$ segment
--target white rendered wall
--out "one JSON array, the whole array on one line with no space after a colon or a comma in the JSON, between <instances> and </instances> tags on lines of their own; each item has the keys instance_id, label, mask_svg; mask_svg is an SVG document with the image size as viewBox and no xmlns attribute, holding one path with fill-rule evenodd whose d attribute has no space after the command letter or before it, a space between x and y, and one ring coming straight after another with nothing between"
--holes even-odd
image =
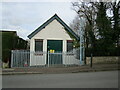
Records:
<instances>
[{"instance_id":1,"label":"white rendered wall","mask_svg":"<svg viewBox=\"0 0 120 90\"><path fill-rule=\"evenodd\" d=\"M73 64L78 65L79 65L79 59L77 59L76 60L75 55L71 55L67 54L69 55L65 54L63 56L63 64L66 65L75 65Z\"/></svg>"},{"instance_id":2,"label":"white rendered wall","mask_svg":"<svg viewBox=\"0 0 120 90\"><path fill-rule=\"evenodd\" d=\"M34 51L34 47L35 43L34 45L35 39L43 39L43 51L47 51L47 40L63 40L63 51L66 51L66 40L72 40L64 28L57 20L54 20L43 29L34 36L31 38L30 43L30 50L33 51Z\"/></svg>"},{"instance_id":3,"label":"white rendered wall","mask_svg":"<svg viewBox=\"0 0 120 90\"><path fill-rule=\"evenodd\" d=\"M30 51L35 51L35 39L43 39L43 52L47 52L47 40L63 40L63 52L66 52L67 48L67 42L65 41L70 40L72 40L64 28L57 20L54 20L43 29L30 39ZM45 61L40 60L38 64L46 64L46 56L47 58L46 54L40 57L45 59L43 60ZM35 62L34 58L31 58L34 56L31 56L30 59L30 64L31 66L35 65L35 64L36 60ZM35 55L34 57L37 58Z\"/></svg>"}]
</instances>

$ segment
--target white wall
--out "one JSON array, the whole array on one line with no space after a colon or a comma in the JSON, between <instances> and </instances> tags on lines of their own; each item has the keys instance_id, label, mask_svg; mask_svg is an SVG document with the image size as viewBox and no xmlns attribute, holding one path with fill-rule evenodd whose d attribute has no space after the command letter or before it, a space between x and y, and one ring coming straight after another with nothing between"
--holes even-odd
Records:
<instances>
[{"instance_id":1,"label":"white wall","mask_svg":"<svg viewBox=\"0 0 120 90\"><path fill-rule=\"evenodd\" d=\"M34 51L34 40L37 39L44 39L43 44L43 51L47 51L47 40L63 40L63 51L66 51L66 40L72 40L68 34L65 30L63 26L56 20L54 20L43 29L34 36L31 38L30 43L30 50L33 51Z\"/></svg>"},{"instance_id":2,"label":"white wall","mask_svg":"<svg viewBox=\"0 0 120 90\"><path fill-rule=\"evenodd\" d=\"M66 65L73 65L71 64L75 65L73 64L78 65L79 65L79 59L76 59L74 55L63 55L63 64Z\"/></svg>"},{"instance_id":3,"label":"white wall","mask_svg":"<svg viewBox=\"0 0 120 90\"><path fill-rule=\"evenodd\" d=\"M30 66L32 66L45 65L46 63L46 57L45 59L46 53L43 53L43 55L36 55L35 52L30 52Z\"/></svg>"},{"instance_id":4,"label":"white wall","mask_svg":"<svg viewBox=\"0 0 120 90\"><path fill-rule=\"evenodd\" d=\"M54 20L43 29L34 36L31 38L30 43L30 51L34 51L35 49L35 39L43 39L43 52L47 52L47 40L63 40L63 52L66 52L67 48L67 44L66 40L72 40L64 28L57 20ZM34 59L32 60L31 60L30 64L31 62L31 66L32 65L36 64L35 63ZM44 60L44 64L46 64L46 57L48 56L44 55L43 57L45 61ZM43 61L40 61L41 64Z\"/></svg>"}]
</instances>

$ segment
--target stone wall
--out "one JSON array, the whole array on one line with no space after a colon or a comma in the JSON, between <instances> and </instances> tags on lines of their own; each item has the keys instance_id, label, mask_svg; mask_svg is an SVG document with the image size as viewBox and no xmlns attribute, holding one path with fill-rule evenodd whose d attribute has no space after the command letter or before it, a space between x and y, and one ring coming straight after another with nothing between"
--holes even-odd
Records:
<instances>
[{"instance_id":1,"label":"stone wall","mask_svg":"<svg viewBox=\"0 0 120 90\"><path fill-rule=\"evenodd\" d=\"M106 63L110 64L108 63L113 64L117 64L119 60L119 64L120 62L120 57L114 56L105 56L103 57L93 57L92 62L93 64L97 63L95 64L108 64ZM86 64L90 64L91 57L87 57L86 60Z\"/></svg>"}]
</instances>

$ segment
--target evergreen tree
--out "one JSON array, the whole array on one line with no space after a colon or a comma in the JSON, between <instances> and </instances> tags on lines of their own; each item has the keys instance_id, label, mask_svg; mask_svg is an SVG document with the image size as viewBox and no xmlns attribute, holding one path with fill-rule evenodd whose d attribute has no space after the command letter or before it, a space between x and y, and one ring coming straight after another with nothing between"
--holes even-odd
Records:
<instances>
[{"instance_id":1,"label":"evergreen tree","mask_svg":"<svg viewBox=\"0 0 120 90\"><path fill-rule=\"evenodd\" d=\"M113 32L111 25L111 22L106 13L107 9L106 7L107 3L103 2L100 2L97 7L98 9L96 23L98 31L99 37L99 39L97 45L98 49L102 51L98 51L101 52L103 52L105 56L106 55L110 55L110 53L112 50L114 46L113 43L114 42L112 38Z\"/></svg>"}]
</instances>

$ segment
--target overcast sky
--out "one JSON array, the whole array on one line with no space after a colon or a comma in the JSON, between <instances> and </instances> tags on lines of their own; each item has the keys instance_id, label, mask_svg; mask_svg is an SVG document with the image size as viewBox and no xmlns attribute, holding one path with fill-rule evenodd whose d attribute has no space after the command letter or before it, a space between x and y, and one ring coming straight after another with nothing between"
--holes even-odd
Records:
<instances>
[{"instance_id":1,"label":"overcast sky","mask_svg":"<svg viewBox=\"0 0 120 90\"><path fill-rule=\"evenodd\" d=\"M76 13L71 9L72 7L71 2L66 2L68 1L64 2L63 1L61 2L49 2L45 1L43 2L2 2L2 7L0 7L0 11L2 11L2 14L0 14L1 15L0 18L2 21L2 26L0 26L0 29L8 30L12 30L17 31L17 34L21 37L25 39L27 39L27 36L42 24L52 16L56 13L61 19L63 19L64 22L69 25L72 21L76 15Z\"/></svg>"}]
</instances>

